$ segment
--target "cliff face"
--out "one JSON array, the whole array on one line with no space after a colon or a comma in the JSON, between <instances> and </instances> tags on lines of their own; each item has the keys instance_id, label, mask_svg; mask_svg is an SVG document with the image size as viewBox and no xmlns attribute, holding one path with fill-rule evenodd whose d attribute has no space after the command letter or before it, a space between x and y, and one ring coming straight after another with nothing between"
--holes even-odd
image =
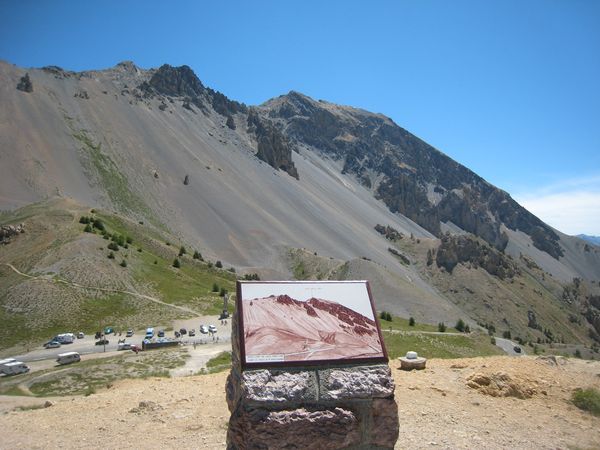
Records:
<instances>
[{"instance_id":1,"label":"cliff face","mask_svg":"<svg viewBox=\"0 0 600 450\"><path fill-rule=\"evenodd\" d=\"M261 106L261 111L276 124L291 141L316 149L343 162L343 172L354 175L393 211L405 215L435 235L441 236L441 222L451 222L463 229L480 237L499 250L505 249L509 238L502 231L503 225L512 230L520 230L531 236L534 246L557 259L563 255L556 233L549 227L514 201L507 193L496 188L477 175L397 125L387 117L356 109L313 100L295 91L269 101Z\"/></svg>"}]
</instances>

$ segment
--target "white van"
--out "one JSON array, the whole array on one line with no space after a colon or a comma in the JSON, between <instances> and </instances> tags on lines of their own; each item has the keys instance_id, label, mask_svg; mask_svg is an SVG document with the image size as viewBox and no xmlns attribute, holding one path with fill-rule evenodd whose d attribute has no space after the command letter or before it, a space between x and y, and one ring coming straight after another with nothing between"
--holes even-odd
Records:
<instances>
[{"instance_id":1,"label":"white van","mask_svg":"<svg viewBox=\"0 0 600 450\"><path fill-rule=\"evenodd\" d=\"M15 361L6 364L0 369L4 374L9 375L14 375L27 372L31 369L24 363L19 361Z\"/></svg>"},{"instance_id":2,"label":"white van","mask_svg":"<svg viewBox=\"0 0 600 450\"><path fill-rule=\"evenodd\" d=\"M55 336L54 340L62 344L69 344L74 342L76 338L76 336L72 333L64 333L56 336Z\"/></svg>"},{"instance_id":3,"label":"white van","mask_svg":"<svg viewBox=\"0 0 600 450\"><path fill-rule=\"evenodd\" d=\"M131 348L131 343L124 342L120 342L119 344L118 342L118 346L117 350L119 351L124 350L130 350Z\"/></svg>"},{"instance_id":4,"label":"white van","mask_svg":"<svg viewBox=\"0 0 600 450\"><path fill-rule=\"evenodd\" d=\"M0 369L5 366L5 365L10 363L18 361L14 358L8 358L6 359L0 360Z\"/></svg>"},{"instance_id":5,"label":"white van","mask_svg":"<svg viewBox=\"0 0 600 450\"><path fill-rule=\"evenodd\" d=\"M70 363L79 362L80 360L80 354L77 352L68 352L66 353L58 354L58 356L56 362L61 365L70 364Z\"/></svg>"}]
</instances>

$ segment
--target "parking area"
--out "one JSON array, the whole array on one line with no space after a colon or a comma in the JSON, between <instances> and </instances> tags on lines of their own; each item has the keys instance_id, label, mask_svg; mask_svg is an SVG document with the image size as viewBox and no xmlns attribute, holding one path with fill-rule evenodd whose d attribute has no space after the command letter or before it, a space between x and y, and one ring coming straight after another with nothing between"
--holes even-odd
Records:
<instances>
[{"instance_id":1,"label":"parking area","mask_svg":"<svg viewBox=\"0 0 600 450\"><path fill-rule=\"evenodd\" d=\"M155 333L163 329L166 337L175 340L175 332L185 328L186 333L177 338L188 350L191 357L184 368L179 371L176 375L183 375L200 370L212 356L231 348L231 320L222 321L216 316L199 316L192 319L174 321L170 327L163 327L148 323L148 327L154 326ZM32 348L21 354L9 356L27 364L32 372L46 369L55 366L58 354L75 351L80 354L82 360L112 356L121 352L117 350L119 341L124 341L141 347L145 334L145 329L134 330L133 337L126 338L126 329L116 330L116 334L107 334L108 345L96 345L95 335L87 335L68 344L63 344L57 348L44 348L43 344L49 341L52 336L40 341L38 348ZM207 330L210 325L214 326L215 332L200 333L200 329L203 324ZM189 335L189 330L195 330L194 336ZM78 330L64 330L68 332L78 333Z\"/></svg>"}]
</instances>

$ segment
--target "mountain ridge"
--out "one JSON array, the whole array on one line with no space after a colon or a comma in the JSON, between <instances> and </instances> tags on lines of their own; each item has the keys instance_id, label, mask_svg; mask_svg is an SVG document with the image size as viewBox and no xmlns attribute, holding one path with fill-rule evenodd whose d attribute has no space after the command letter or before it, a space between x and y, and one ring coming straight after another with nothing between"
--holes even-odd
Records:
<instances>
[{"instance_id":1,"label":"mountain ridge","mask_svg":"<svg viewBox=\"0 0 600 450\"><path fill-rule=\"evenodd\" d=\"M71 72L52 66L27 70L0 62L0 208L7 210L57 197L71 199L84 207L99 207L163 230L210 258L220 260L243 273L260 273L262 279L287 279L291 277L374 279L373 294L379 308L433 322L453 321L466 314L478 321L491 320L488 282L507 291L490 307L514 311L502 327L514 327L536 339L542 335L527 328L527 311L544 308L536 289L557 314L538 314L569 329L568 314L584 315L596 308L588 301L600 278L600 252L583 241L552 229L482 178L402 128L384 115L312 99L294 91L256 106L243 105L204 85L189 67L142 69L128 61L106 70ZM589 285L572 305L563 303L561 286L570 286L576 277ZM434 265L446 235L469 235L478 242L457 242L444 248L438 264ZM568 333L582 340L587 328L584 322ZM395 230L387 239L375 230L378 225ZM16 89L26 75L32 91ZM521 274L502 280L496 275L507 271ZM502 272L491 267L502 260ZM523 282L523 291L513 288Z\"/></svg>"}]
</instances>

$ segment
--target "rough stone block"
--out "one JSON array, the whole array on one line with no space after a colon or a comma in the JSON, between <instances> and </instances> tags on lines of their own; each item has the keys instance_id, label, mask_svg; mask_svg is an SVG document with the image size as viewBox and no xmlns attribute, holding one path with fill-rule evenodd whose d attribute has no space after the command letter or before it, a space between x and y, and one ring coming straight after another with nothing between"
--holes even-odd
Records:
<instances>
[{"instance_id":1,"label":"rough stone block","mask_svg":"<svg viewBox=\"0 0 600 450\"><path fill-rule=\"evenodd\" d=\"M306 449L310 448L328 450L339 449L358 446L361 440L361 434L359 430L359 422L352 411L340 408L312 410L301 408L292 410L270 411L262 409L257 409L246 412L240 409L231 417L228 438L228 448L241 450L250 449Z\"/></svg>"},{"instance_id":2,"label":"rough stone block","mask_svg":"<svg viewBox=\"0 0 600 450\"><path fill-rule=\"evenodd\" d=\"M301 402L316 401L317 397L316 374L312 371L297 371L299 372L267 370L244 371L241 377L241 390L242 400L245 405L259 405L264 403Z\"/></svg>"},{"instance_id":3,"label":"rough stone block","mask_svg":"<svg viewBox=\"0 0 600 450\"><path fill-rule=\"evenodd\" d=\"M401 363L401 370L407 370L405 371L416 370L422 370L426 368L426 363L427 359L422 357L418 357L413 359L411 359L404 357L400 357L399 359Z\"/></svg>"},{"instance_id":4,"label":"rough stone block","mask_svg":"<svg viewBox=\"0 0 600 450\"><path fill-rule=\"evenodd\" d=\"M376 398L385 398L393 395L395 386L389 366L382 364L383 365L363 366L358 366L346 368L319 370L320 390L319 398L325 400L334 400Z\"/></svg>"},{"instance_id":5,"label":"rough stone block","mask_svg":"<svg viewBox=\"0 0 600 450\"><path fill-rule=\"evenodd\" d=\"M399 436L398 407L393 397L386 399L374 399L372 403L372 422L370 444L372 447L393 448Z\"/></svg>"}]
</instances>

